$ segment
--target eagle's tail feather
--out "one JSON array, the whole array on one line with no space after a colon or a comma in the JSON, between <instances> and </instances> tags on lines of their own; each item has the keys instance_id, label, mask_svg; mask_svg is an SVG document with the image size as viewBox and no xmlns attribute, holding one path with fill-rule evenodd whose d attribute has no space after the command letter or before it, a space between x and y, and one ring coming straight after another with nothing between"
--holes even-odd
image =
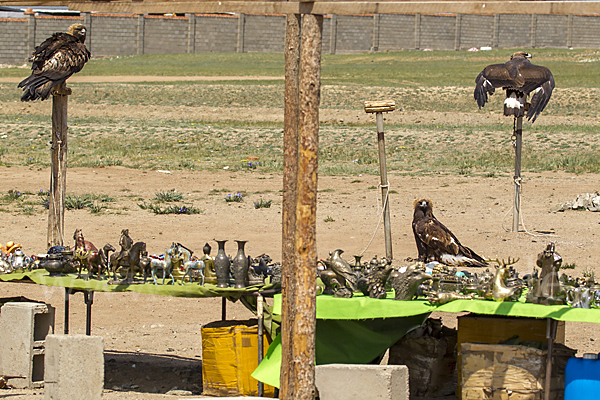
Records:
<instances>
[{"instance_id":1,"label":"eagle's tail feather","mask_svg":"<svg viewBox=\"0 0 600 400\"><path fill-rule=\"evenodd\" d=\"M53 81L46 77L37 75L32 75L19 83L18 87L23 87L24 92L21 98L21 101L31 101L39 99L45 100L48 98L53 87L60 82Z\"/></svg>"},{"instance_id":2,"label":"eagle's tail feather","mask_svg":"<svg viewBox=\"0 0 600 400\"><path fill-rule=\"evenodd\" d=\"M507 96L504 102L504 115L507 116L513 115L515 117L521 117L525 115L525 110L524 106L525 98L523 93L515 91L507 90Z\"/></svg>"}]
</instances>

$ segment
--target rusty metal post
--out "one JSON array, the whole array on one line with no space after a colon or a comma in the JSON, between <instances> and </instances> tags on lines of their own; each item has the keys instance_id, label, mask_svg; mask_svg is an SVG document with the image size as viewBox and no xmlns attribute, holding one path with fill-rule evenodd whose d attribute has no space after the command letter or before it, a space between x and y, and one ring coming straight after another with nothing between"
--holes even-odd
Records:
<instances>
[{"instance_id":1,"label":"rusty metal post","mask_svg":"<svg viewBox=\"0 0 600 400\"><path fill-rule=\"evenodd\" d=\"M295 369L289 380L293 380L293 391L288 390L282 399L310 400L315 398L315 342L316 320L316 286L315 279L317 271L316 226L318 147L320 90L321 84L321 62L323 15L305 14L303 18L301 45L299 90L299 151L295 247L296 261L298 270L293 288L294 303L289 305L294 312L282 317L291 319L293 324L293 334L291 346L291 354ZM282 351L290 351L289 348Z\"/></svg>"},{"instance_id":2,"label":"rusty metal post","mask_svg":"<svg viewBox=\"0 0 600 400\"><path fill-rule=\"evenodd\" d=\"M282 319L281 333L282 343L282 358L280 376L280 395L284 398L293 396L294 388L295 365L292 358L292 341L294 324L290 317L293 313L294 296L295 274L297 270L295 258L296 206L298 170L299 78L300 48L300 14L288 14L286 18L285 71L284 135L283 142L284 153L283 166L282 233L282 315L286 317Z\"/></svg>"},{"instance_id":3,"label":"rusty metal post","mask_svg":"<svg viewBox=\"0 0 600 400\"><path fill-rule=\"evenodd\" d=\"M63 245L64 241L64 217L66 185L67 151L67 133L68 95L70 95L70 91L63 82L53 94L52 117L52 136L51 159L51 172L49 202L49 210L47 240L47 248L57 245Z\"/></svg>"},{"instance_id":4,"label":"rusty metal post","mask_svg":"<svg viewBox=\"0 0 600 400\"><path fill-rule=\"evenodd\" d=\"M522 115L516 119L516 127L514 131L513 136L515 150L515 154L514 195L513 218L512 232L518 232L519 228L519 223L521 203L521 164L522 142Z\"/></svg>"},{"instance_id":5,"label":"rusty metal post","mask_svg":"<svg viewBox=\"0 0 600 400\"><path fill-rule=\"evenodd\" d=\"M380 184L382 192L382 201L384 228L386 255L386 259L393 260L392 242L391 235L390 209L389 204L389 183L387 177L387 170L385 150L385 142L383 126L383 112L389 112L395 110L395 101L384 100L386 101L369 102L365 102L365 111L368 113L376 113L376 120L378 140L379 165L380 169Z\"/></svg>"},{"instance_id":6,"label":"rusty metal post","mask_svg":"<svg viewBox=\"0 0 600 400\"><path fill-rule=\"evenodd\" d=\"M553 346L556 334L558 323L554 320L550 318L547 318L547 329L546 336L548 340L547 360L546 367L546 375L544 389L544 400L550 400L551 385L552 367Z\"/></svg>"}]
</instances>

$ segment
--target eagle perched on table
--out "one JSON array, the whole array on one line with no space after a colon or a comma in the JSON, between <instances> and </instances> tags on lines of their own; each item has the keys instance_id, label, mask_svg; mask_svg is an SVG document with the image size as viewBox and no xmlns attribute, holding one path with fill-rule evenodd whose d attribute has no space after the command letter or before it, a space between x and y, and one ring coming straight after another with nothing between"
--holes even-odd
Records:
<instances>
[{"instance_id":1,"label":"eagle perched on table","mask_svg":"<svg viewBox=\"0 0 600 400\"><path fill-rule=\"evenodd\" d=\"M426 262L436 261L448 265L460 267L488 267L484 259L469 248L462 245L452 232L440 222L435 217L432 212L432 202L428 198L414 201L414 210L412 227L417 246L419 261Z\"/></svg>"},{"instance_id":2,"label":"eagle perched on table","mask_svg":"<svg viewBox=\"0 0 600 400\"><path fill-rule=\"evenodd\" d=\"M476 87L474 93L474 97L480 109L488 102L488 95L494 94L495 88L503 88L506 92L506 98L504 104L504 115L517 117L521 117L525 115L527 96L532 93L531 103L527 112L527 119L533 123L549 102L555 83L552 73L548 68L532 64L529 60L532 56L528 53L521 51L513 54L507 63L488 65L476 78Z\"/></svg>"},{"instance_id":3,"label":"eagle perched on table","mask_svg":"<svg viewBox=\"0 0 600 400\"><path fill-rule=\"evenodd\" d=\"M90 51L85 47L86 29L84 25L78 23L70 26L67 32L57 32L36 47L31 59L32 63L32 72L30 76L19 83L18 87L24 90L21 101L30 101L38 99L44 100L49 97L53 88L65 81L73 74L79 72L90 58Z\"/></svg>"}]
</instances>

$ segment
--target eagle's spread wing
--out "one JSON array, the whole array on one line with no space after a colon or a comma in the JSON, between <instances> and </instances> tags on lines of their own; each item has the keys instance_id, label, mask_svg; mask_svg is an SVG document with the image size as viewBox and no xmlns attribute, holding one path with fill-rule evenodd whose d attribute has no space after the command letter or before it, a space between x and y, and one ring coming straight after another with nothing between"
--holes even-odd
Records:
<instances>
[{"instance_id":1,"label":"eagle's spread wing","mask_svg":"<svg viewBox=\"0 0 600 400\"><path fill-rule=\"evenodd\" d=\"M63 82L75 73L79 72L90 58L90 53L83 43L73 36L66 33L55 33L41 44L37 46L32 58L32 75L19 83L18 87L24 88L24 93L21 100L24 101L34 100L40 98L44 100L48 98L53 87Z\"/></svg>"},{"instance_id":2,"label":"eagle's spread wing","mask_svg":"<svg viewBox=\"0 0 600 400\"><path fill-rule=\"evenodd\" d=\"M534 93L531 99L531 104L526 117L533 122L549 102L553 90L555 86L555 82L551 71L546 67L534 65L530 63L521 67L520 71L526 82L522 90L526 94L533 92Z\"/></svg>"},{"instance_id":3,"label":"eagle's spread wing","mask_svg":"<svg viewBox=\"0 0 600 400\"><path fill-rule=\"evenodd\" d=\"M522 93L523 100L530 93L534 93L531 102L531 106L527 114L527 118L533 122L548 103L555 85L553 76L549 69L545 67L532 64L529 60L523 57L516 57L503 64L495 64L487 66L477 77L475 81L476 85L474 92L474 97L480 109L488 102L488 95L492 95L496 88L501 88Z\"/></svg>"}]
</instances>

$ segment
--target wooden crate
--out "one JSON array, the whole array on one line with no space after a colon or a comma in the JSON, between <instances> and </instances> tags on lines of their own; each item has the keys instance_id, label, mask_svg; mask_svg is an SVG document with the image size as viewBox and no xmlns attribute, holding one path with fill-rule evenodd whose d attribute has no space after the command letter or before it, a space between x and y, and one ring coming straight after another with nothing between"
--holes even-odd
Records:
<instances>
[{"instance_id":1,"label":"wooden crate","mask_svg":"<svg viewBox=\"0 0 600 400\"><path fill-rule=\"evenodd\" d=\"M464 343L460 346L461 360L459 367L461 374L461 384L460 393L462 400L542 400L544 384L546 376L546 365L547 351L525 346L499 345ZM564 394L564 370L567 360L577 352L560 345L553 353L553 364L550 399L555 400L562 399Z\"/></svg>"},{"instance_id":2,"label":"wooden crate","mask_svg":"<svg viewBox=\"0 0 600 400\"><path fill-rule=\"evenodd\" d=\"M461 365L461 356L460 349L462 343L472 343L497 344L518 334L520 341L532 341L547 342L546 334L547 320L545 319L474 314L468 314L457 318L458 322L457 351L458 349L457 364ZM555 343L565 344L565 325L564 321L558 321ZM461 393L461 371L458 367L458 384L457 395L460 399Z\"/></svg>"},{"instance_id":3,"label":"wooden crate","mask_svg":"<svg viewBox=\"0 0 600 400\"><path fill-rule=\"evenodd\" d=\"M458 317L458 336L457 340L459 347L461 343L474 343L497 344L501 341L509 339L515 335L519 336L520 341L532 341L547 342L546 333L547 319L497 316L489 315L469 314ZM565 344L565 321L558 321L555 343Z\"/></svg>"}]
</instances>

